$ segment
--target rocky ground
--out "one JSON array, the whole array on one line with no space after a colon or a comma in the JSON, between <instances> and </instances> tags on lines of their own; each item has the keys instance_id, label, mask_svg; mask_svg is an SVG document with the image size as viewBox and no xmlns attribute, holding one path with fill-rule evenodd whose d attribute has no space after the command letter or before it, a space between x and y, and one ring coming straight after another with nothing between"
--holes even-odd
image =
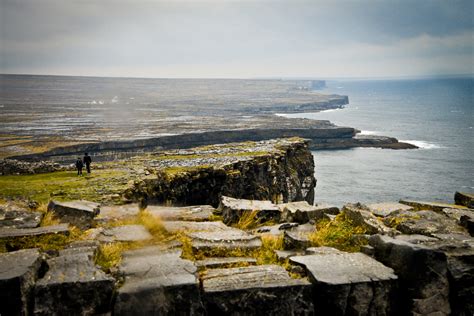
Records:
<instances>
[{"instance_id":1,"label":"rocky ground","mask_svg":"<svg viewBox=\"0 0 474 316\"><path fill-rule=\"evenodd\" d=\"M276 113L312 112L343 107L349 103L347 96L321 94L311 90L312 81L284 80L161 80L155 89L140 91L132 90L128 82L117 91L120 79L112 85L118 95L107 95L107 90L77 92L74 83L67 84L67 78L62 78L66 85L64 89L39 88L22 91L18 100L18 86L25 77L0 77L6 89L0 97L2 122L0 129L0 158L15 158L23 160L49 160L72 162L78 154L86 151L94 154L96 160L110 160L132 156L138 153L167 149L186 148L228 142L256 141L295 136L311 139L312 149L325 149L363 147L377 147L397 149L416 148L411 144L400 143L394 138L379 136L356 136L359 130L349 127L339 127L327 121L278 117ZM11 85L17 89L8 90Z\"/></svg>"},{"instance_id":2,"label":"rocky ground","mask_svg":"<svg viewBox=\"0 0 474 316\"><path fill-rule=\"evenodd\" d=\"M474 294L474 231L472 226L474 210L462 205L443 205L411 201L370 205L348 204L341 209L326 205L313 206L305 202L274 204L270 201L246 200L222 196L219 208L203 205L186 207L152 206L140 210L138 203L119 206L103 206L87 201L50 202L46 213L32 211L18 204L3 205L0 233L4 253L0 255L1 314L6 314L98 314L102 313L127 314L275 314L400 315L404 314L471 315L474 310L472 298ZM54 221L43 221L50 214L54 215Z\"/></svg>"},{"instance_id":3,"label":"rocky ground","mask_svg":"<svg viewBox=\"0 0 474 316\"><path fill-rule=\"evenodd\" d=\"M176 314L291 315L295 314L344 315L472 315L474 311L474 224L473 195L457 192L455 196L456 205L415 201L388 202L369 205L347 204L342 209L329 205L313 204L314 167L307 143L300 138L213 146L149 154L114 163L114 174L107 163L102 165L97 178L75 178L98 190L94 194L66 181L66 171L32 175L2 176L0 216L0 314L37 314L44 315L83 314ZM41 187L48 191L55 180L63 194L30 193ZM115 196L104 189L114 179ZM13 199L13 192L20 192L30 199ZM11 191L18 183L23 183L23 191ZM75 200L71 197L90 197L93 201ZM33 197L41 197L40 203L33 201Z\"/></svg>"}]
</instances>

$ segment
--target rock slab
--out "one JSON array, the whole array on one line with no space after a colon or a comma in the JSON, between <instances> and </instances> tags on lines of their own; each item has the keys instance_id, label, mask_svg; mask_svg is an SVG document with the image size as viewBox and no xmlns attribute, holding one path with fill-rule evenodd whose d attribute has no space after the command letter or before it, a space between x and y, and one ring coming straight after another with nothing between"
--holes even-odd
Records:
<instances>
[{"instance_id":1,"label":"rock slab","mask_svg":"<svg viewBox=\"0 0 474 316\"><path fill-rule=\"evenodd\" d=\"M165 221L206 221L210 219L215 209L209 205L202 205L194 206L178 207L156 206L151 206L149 205L146 209L147 211Z\"/></svg>"},{"instance_id":2,"label":"rock slab","mask_svg":"<svg viewBox=\"0 0 474 316\"><path fill-rule=\"evenodd\" d=\"M361 253L348 253L326 248L312 255L290 257L290 262L301 265L305 268L310 279L314 286L314 302L316 312L325 315L388 315L392 314L391 298L396 287L397 277L392 269Z\"/></svg>"},{"instance_id":3,"label":"rock slab","mask_svg":"<svg viewBox=\"0 0 474 316\"><path fill-rule=\"evenodd\" d=\"M0 206L0 227L25 228L35 228L39 226L44 215L40 212L36 212L27 210L17 209L10 210L5 207Z\"/></svg>"},{"instance_id":4,"label":"rock slab","mask_svg":"<svg viewBox=\"0 0 474 316\"><path fill-rule=\"evenodd\" d=\"M279 221L280 217L280 209L274 204L270 201L253 200L239 199L231 198L233 197L222 196L220 204L218 209L222 214L224 223L228 225L233 223L237 223L242 216L246 213L250 212L254 212L257 220L260 222L263 222L271 220Z\"/></svg>"},{"instance_id":5,"label":"rock slab","mask_svg":"<svg viewBox=\"0 0 474 316\"><path fill-rule=\"evenodd\" d=\"M125 242L144 241L148 240L152 238L152 236L146 228L142 225L123 225L102 230L97 236L96 239L102 242Z\"/></svg>"},{"instance_id":6,"label":"rock slab","mask_svg":"<svg viewBox=\"0 0 474 316\"><path fill-rule=\"evenodd\" d=\"M281 266L273 265L263 265L247 267L209 270L202 278L203 293L207 314L212 315L309 315L314 313L311 295L311 284L305 279L292 279Z\"/></svg>"},{"instance_id":7,"label":"rock slab","mask_svg":"<svg viewBox=\"0 0 474 316\"><path fill-rule=\"evenodd\" d=\"M43 278L38 281L35 287L35 300L34 311L35 315L65 315L78 314L79 310L81 315L91 315L109 312L111 308L113 289L114 291L115 280L96 267L89 253L81 251L77 251L74 253L66 252L59 256L48 260L47 262L49 269Z\"/></svg>"},{"instance_id":8,"label":"rock slab","mask_svg":"<svg viewBox=\"0 0 474 316\"><path fill-rule=\"evenodd\" d=\"M51 201L48 205L48 211L53 212L58 219L63 223L69 223L82 229L88 229L92 227L95 218L100 212L99 204L92 202L88 201L78 200L79 201L61 202L55 201Z\"/></svg>"},{"instance_id":9,"label":"rock slab","mask_svg":"<svg viewBox=\"0 0 474 316\"><path fill-rule=\"evenodd\" d=\"M114 309L114 315L185 315L202 314L203 310L200 298L199 284L195 274L197 270L191 261L180 259L181 251L177 250L164 251L158 247L148 247L145 252L143 249L125 252L119 271L125 276L125 283L118 291Z\"/></svg>"},{"instance_id":10,"label":"rock slab","mask_svg":"<svg viewBox=\"0 0 474 316\"><path fill-rule=\"evenodd\" d=\"M0 315L26 315L31 314L33 303L33 288L43 261L37 249L28 249L0 254Z\"/></svg>"},{"instance_id":11,"label":"rock slab","mask_svg":"<svg viewBox=\"0 0 474 316\"><path fill-rule=\"evenodd\" d=\"M29 237L45 235L52 234L58 234L69 235L69 229L67 224L58 224L60 225L42 226L44 227L30 228L21 229L15 228L0 228L0 239L7 238Z\"/></svg>"},{"instance_id":12,"label":"rock slab","mask_svg":"<svg viewBox=\"0 0 474 316\"><path fill-rule=\"evenodd\" d=\"M259 236L252 235L238 229L229 229L224 231L206 232L200 232L188 233L187 236L191 238L192 248L193 252L202 252L219 256L219 253L223 252L225 253L229 251L236 250L240 251L244 253L256 250L263 245Z\"/></svg>"},{"instance_id":13,"label":"rock slab","mask_svg":"<svg viewBox=\"0 0 474 316\"><path fill-rule=\"evenodd\" d=\"M456 192L454 197L455 203L455 204L465 206L469 208L473 208L474 210L474 193Z\"/></svg>"}]
</instances>

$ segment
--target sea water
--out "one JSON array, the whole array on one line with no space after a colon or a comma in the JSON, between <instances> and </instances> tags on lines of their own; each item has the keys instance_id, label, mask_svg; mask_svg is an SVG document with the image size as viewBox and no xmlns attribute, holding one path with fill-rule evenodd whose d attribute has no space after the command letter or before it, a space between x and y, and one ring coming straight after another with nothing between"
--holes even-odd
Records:
<instances>
[{"instance_id":1,"label":"sea water","mask_svg":"<svg viewBox=\"0 0 474 316\"><path fill-rule=\"evenodd\" d=\"M334 93L348 95L350 103L343 109L325 111L318 113L291 114L286 116L329 120L338 125L354 127L361 130L362 134L391 136L421 147L415 150L399 150L364 148L341 150L313 151L316 166L315 174L318 181L315 193L316 202L329 202L340 206L345 203L358 201L366 203L410 199L452 202L455 190L474 192L474 105L473 78L457 78L455 79L395 80L380 80L328 81L326 89L321 93Z\"/></svg>"}]
</instances>

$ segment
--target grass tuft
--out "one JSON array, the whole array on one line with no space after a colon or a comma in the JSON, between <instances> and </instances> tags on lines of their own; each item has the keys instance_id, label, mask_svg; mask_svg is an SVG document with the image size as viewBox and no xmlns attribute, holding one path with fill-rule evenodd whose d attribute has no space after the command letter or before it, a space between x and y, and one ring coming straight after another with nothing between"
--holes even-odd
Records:
<instances>
[{"instance_id":1,"label":"grass tuft","mask_svg":"<svg viewBox=\"0 0 474 316\"><path fill-rule=\"evenodd\" d=\"M343 214L339 214L334 221L322 220L316 224L317 228L315 232L310 235L310 239L315 246L322 246L333 247L343 251L355 252L359 251L361 246L365 244L365 242L359 238L355 238L355 235L365 234L365 228L355 225L348 219Z\"/></svg>"}]
</instances>

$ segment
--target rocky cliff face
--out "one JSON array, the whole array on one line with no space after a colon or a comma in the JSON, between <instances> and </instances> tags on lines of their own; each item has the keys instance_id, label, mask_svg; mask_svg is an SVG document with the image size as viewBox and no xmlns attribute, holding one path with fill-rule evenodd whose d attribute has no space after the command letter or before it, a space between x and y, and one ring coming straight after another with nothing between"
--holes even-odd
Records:
<instances>
[{"instance_id":1,"label":"rocky cliff face","mask_svg":"<svg viewBox=\"0 0 474 316\"><path fill-rule=\"evenodd\" d=\"M209 204L217 206L221 195L250 199L271 200L275 202L306 201L313 204L316 181L314 177L314 162L307 142L301 139L281 139L252 143L230 144L223 146L215 146L199 148L191 150L181 150L147 160L146 165L148 175L137 180L133 183L125 194L126 198L137 201L150 201L161 203L186 204Z\"/></svg>"}]
</instances>

